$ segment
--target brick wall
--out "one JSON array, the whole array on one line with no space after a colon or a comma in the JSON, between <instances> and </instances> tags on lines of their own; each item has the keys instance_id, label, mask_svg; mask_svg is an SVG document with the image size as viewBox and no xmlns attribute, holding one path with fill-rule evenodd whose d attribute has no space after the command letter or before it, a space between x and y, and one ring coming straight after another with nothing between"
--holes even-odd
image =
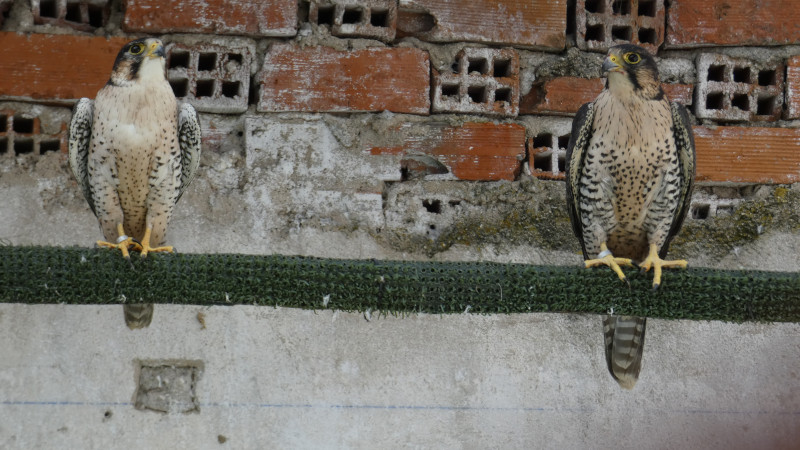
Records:
<instances>
[{"instance_id":1,"label":"brick wall","mask_svg":"<svg viewBox=\"0 0 800 450\"><path fill-rule=\"evenodd\" d=\"M386 186L428 179L449 182L512 181L531 176L561 184L571 119L582 103L592 100L604 87L599 67L607 47L624 42L635 42L656 52L667 95L688 106L696 122L699 183L794 183L800 174L800 39L798 10L792 2L661 0L477 0L466 2L442 0L269 0L265 1L45 0L0 0L0 158L36 157L55 150L65 153L65 132L69 108L79 97L92 97L107 80L116 52L125 41L145 35L160 36L167 44L168 79L178 97L195 105L203 119L205 150L203 164L207 179L224 187L243 186L254 172L297 190L291 195L275 190L248 195L265 208L302 209L318 191L309 214L341 216L341 202L354 205L340 222L381 228L385 211L394 208ZM228 154L241 156L238 176L214 168ZM409 217L431 212L431 203L420 200Z\"/></svg>"}]
</instances>

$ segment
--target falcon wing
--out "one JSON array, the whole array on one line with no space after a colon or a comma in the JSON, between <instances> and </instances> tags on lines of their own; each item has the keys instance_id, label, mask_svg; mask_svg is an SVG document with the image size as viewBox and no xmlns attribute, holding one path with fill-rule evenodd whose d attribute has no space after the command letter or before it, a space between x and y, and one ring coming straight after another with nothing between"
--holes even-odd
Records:
<instances>
[{"instance_id":1,"label":"falcon wing","mask_svg":"<svg viewBox=\"0 0 800 450\"><path fill-rule=\"evenodd\" d=\"M96 215L95 207L92 197L88 177L88 160L93 121L93 114L94 106L93 101L87 98L82 98L75 105L72 112L72 117L69 125L68 132L69 163L74 176L77 180L92 211Z\"/></svg>"},{"instance_id":2,"label":"falcon wing","mask_svg":"<svg viewBox=\"0 0 800 450\"><path fill-rule=\"evenodd\" d=\"M672 129L678 153L680 168L681 187L679 201L679 207L675 215L666 240L659 253L660 258L666 257L670 241L679 231L690 206L694 183L695 174L696 156L693 133L689 116L684 106L677 103L671 102L671 108L673 123Z\"/></svg>"},{"instance_id":3,"label":"falcon wing","mask_svg":"<svg viewBox=\"0 0 800 450\"><path fill-rule=\"evenodd\" d=\"M198 114L193 106L187 103L183 103L179 108L178 115L178 137L180 149L181 165L182 170L178 197L175 201L179 200L185 190L195 177L200 162L201 146L201 131Z\"/></svg>"},{"instance_id":4,"label":"falcon wing","mask_svg":"<svg viewBox=\"0 0 800 450\"><path fill-rule=\"evenodd\" d=\"M570 139L566 153L566 193L569 215L573 230L581 244L584 258L587 258L581 222L578 196L580 192L579 183L585 156L591 137L594 115L593 103L586 103L580 108L573 121Z\"/></svg>"}]
</instances>

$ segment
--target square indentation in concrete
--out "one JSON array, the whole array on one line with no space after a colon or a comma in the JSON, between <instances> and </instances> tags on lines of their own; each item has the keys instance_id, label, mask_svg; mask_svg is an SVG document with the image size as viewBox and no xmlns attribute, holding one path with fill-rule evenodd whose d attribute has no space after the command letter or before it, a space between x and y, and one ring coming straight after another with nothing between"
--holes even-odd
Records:
<instances>
[{"instance_id":1,"label":"square indentation in concrete","mask_svg":"<svg viewBox=\"0 0 800 450\"><path fill-rule=\"evenodd\" d=\"M167 413L191 413L200 411L196 388L204 366L202 361L138 361L138 377L134 405L136 409Z\"/></svg>"},{"instance_id":2,"label":"square indentation in concrete","mask_svg":"<svg viewBox=\"0 0 800 450\"><path fill-rule=\"evenodd\" d=\"M606 51L612 46L624 43L632 43L642 46L652 53L656 53L664 38L665 9L664 0L589 0L578 0L575 4L576 38L578 47L584 50Z\"/></svg>"},{"instance_id":3,"label":"square indentation in concrete","mask_svg":"<svg viewBox=\"0 0 800 450\"><path fill-rule=\"evenodd\" d=\"M456 59L452 66L452 72L447 71L443 72L433 71L432 102L432 111L438 113L471 113L510 117L516 116L519 111L519 55L512 49L465 48L456 55Z\"/></svg>"},{"instance_id":4,"label":"square indentation in concrete","mask_svg":"<svg viewBox=\"0 0 800 450\"><path fill-rule=\"evenodd\" d=\"M757 63L743 58L735 58L720 54L701 54L697 61L698 81L696 87L695 113L698 118L711 119L723 121L773 121L781 118L783 101L784 66L778 63L768 64Z\"/></svg>"}]
</instances>

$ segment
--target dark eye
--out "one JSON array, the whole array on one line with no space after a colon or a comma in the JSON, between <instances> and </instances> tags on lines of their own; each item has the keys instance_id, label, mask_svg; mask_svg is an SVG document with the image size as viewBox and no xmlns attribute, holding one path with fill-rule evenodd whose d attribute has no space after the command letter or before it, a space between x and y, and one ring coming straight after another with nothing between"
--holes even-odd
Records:
<instances>
[{"instance_id":1,"label":"dark eye","mask_svg":"<svg viewBox=\"0 0 800 450\"><path fill-rule=\"evenodd\" d=\"M142 53L145 47L140 44L135 44L130 47L129 52L130 53L134 55L138 55Z\"/></svg>"},{"instance_id":2,"label":"dark eye","mask_svg":"<svg viewBox=\"0 0 800 450\"><path fill-rule=\"evenodd\" d=\"M626 53L623 57L626 62L630 64L636 64L640 62L641 60L640 56L636 53L631 52L627 53Z\"/></svg>"}]
</instances>

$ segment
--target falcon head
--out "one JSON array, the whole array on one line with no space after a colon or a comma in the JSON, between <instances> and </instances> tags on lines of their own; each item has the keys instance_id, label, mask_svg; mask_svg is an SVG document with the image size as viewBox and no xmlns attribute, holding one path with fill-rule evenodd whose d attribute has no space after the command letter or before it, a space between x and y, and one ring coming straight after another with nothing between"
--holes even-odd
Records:
<instances>
[{"instance_id":1,"label":"falcon head","mask_svg":"<svg viewBox=\"0 0 800 450\"><path fill-rule=\"evenodd\" d=\"M602 66L603 71L608 73L607 87L618 95L624 96L629 95L635 95L650 100L661 100L664 95L659 80L657 65L652 55L642 47L630 44L623 44L610 48Z\"/></svg>"},{"instance_id":2,"label":"falcon head","mask_svg":"<svg viewBox=\"0 0 800 450\"><path fill-rule=\"evenodd\" d=\"M116 86L126 86L136 83L152 81L165 81L165 51L163 43L159 40L154 38L142 38L130 42L123 46L116 58L109 83Z\"/></svg>"}]
</instances>

